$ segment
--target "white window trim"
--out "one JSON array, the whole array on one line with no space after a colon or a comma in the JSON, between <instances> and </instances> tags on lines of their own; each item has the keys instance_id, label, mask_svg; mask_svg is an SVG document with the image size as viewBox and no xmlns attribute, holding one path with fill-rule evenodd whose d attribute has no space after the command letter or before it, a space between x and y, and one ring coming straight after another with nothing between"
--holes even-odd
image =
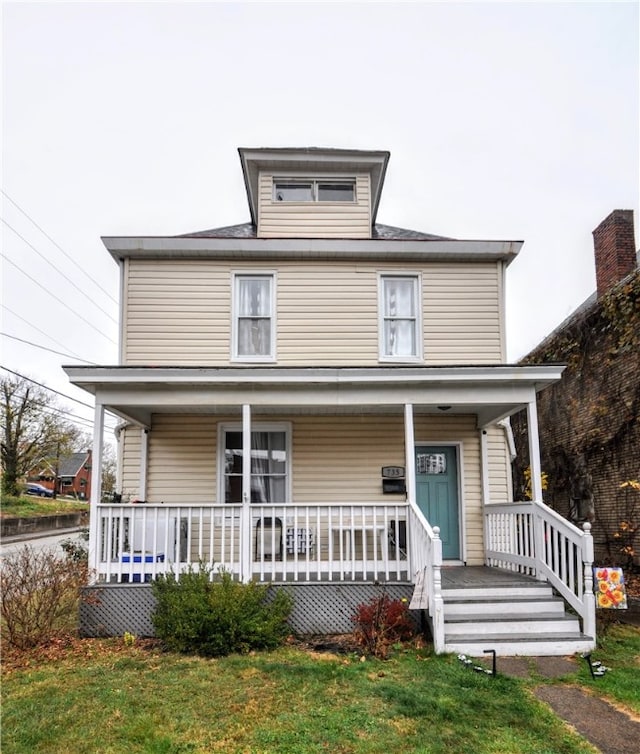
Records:
<instances>
[{"instance_id":1,"label":"white window trim","mask_svg":"<svg viewBox=\"0 0 640 754\"><path fill-rule=\"evenodd\" d=\"M291 422L251 422L251 432L285 432L285 442L287 458L285 483L286 499L284 503L276 503L272 505L279 505L286 504L292 501L292 426ZM225 433L230 432L243 432L242 422L223 422L218 424L217 447L217 470L218 486L217 498L220 504L225 503Z\"/></svg>"},{"instance_id":2,"label":"white window trim","mask_svg":"<svg viewBox=\"0 0 640 754\"><path fill-rule=\"evenodd\" d=\"M422 276L420 272L410 271L379 271L378 276L378 335L379 361L395 363L422 363L424 359L423 352L423 343L424 339L422 319ZM416 331L415 335L416 343L416 354L412 356L395 356L385 354L384 323L384 280L391 277L413 278L416 298Z\"/></svg>"},{"instance_id":3,"label":"white window trim","mask_svg":"<svg viewBox=\"0 0 640 754\"><path fill-rule=\"evenodd\" d=\"M301 176L272 176L272 195L271 199L273 204L320 204L324 205L333 204L340 206L357 204L357 180L355 176L315 176L311 177ZM318 199L318 185L324 183L337 183L350 184L353 188L353 199L349 201L328 201ZM278 183L307 184L311 184L311 188L312 198L308 200L289 200L285 199L281 200L276 200L276 186Z\"/></svg>"},{"instance_id":4,"label":"white window trim","mask_svg":"<svg viewBox=\"0 0 640 754\"><path fill-rule=\"evenodd\" d=\"M277 324L276 317L277 307L276 303L277 289L277 274L275 270L252 270L232 270L231 276L232 305L231 310L231 351L230 358L231 362L254 363L274 363L277 359ZM271 277L271 308L270 312L271 326L271 348L269 355L244 355L238 354L238 321L239 317L238 308L238 279L245 277Z\"/></svg>"}]
</instances>

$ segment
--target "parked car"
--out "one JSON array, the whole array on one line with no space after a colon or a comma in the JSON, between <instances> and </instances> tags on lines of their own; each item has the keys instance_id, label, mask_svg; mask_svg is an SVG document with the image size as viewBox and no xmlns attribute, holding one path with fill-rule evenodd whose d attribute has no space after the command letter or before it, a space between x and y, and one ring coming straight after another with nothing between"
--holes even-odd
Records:
<instances>
[{"instance_id":1,"label":"parked car","mask_svg":"<svg viewBox=\"0 0 640 754\"><path fill-rule=\"evenodd\" d=\"M42 485L35 483L28 483L26 489L26 494L38 496L42 497L46 497L53 498L53 491L49 489Z\"/></svg>"}]
</instances>

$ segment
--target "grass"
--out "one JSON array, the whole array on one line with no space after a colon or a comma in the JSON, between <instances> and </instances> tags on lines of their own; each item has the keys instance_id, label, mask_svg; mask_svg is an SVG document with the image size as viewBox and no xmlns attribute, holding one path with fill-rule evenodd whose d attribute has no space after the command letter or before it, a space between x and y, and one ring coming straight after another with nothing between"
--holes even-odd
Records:
<instances>
[{"instance_id":1,"label":"grass","mask_svg":"<svg viewBox=\"0 0 640 754\"><path fill-rule=\"evenodd\" d=\"M450 656L434 656L429 649L397 649L387 661L362 660L358 655L317 654L291 645L269 652L209 659L166 653L138 641L131 647L122 639L77 641L56 655L21 656L20 666L7 667L3 678L2 754L82 752L94 754L202 754L212 752L231 754L380 754L395 751L411 754L590 754L594 749L556 717L530 693L533 684L558 681L526 680L474 673ZM640 653L640 630L614 625L594 656L613 669L604 677L593 682L585 663L579 663L575 673L561 680L586 686L640 714L637 678Z\"/></svg>"},{"instance_id":2,"label":"grass","mask_svg":"<svg viewBox=\"0 0 640 754\"><path fill-rule=\"evenodd\" d=\"M62 513L89 511L89 504L85 501L63 498L54 499L25 495L20 497L4 496L0 502L0 516L5 517L26 517L52 515Z\"/></svg>"}]
</instances>

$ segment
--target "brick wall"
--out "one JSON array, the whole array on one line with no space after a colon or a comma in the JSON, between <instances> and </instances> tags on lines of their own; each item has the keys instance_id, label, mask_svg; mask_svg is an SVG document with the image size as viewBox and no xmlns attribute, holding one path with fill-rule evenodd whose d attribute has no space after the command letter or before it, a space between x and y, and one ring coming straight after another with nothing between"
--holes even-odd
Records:
<instances>
[{"instance_id":1,"label":"brick wall","mask_svg":"<svg viewBox=\"0 0 640 754\"><path fill-rule=\"evenodd\" d=\"M640 496L637 491L620 489L620 484L629 479L640 479L640 273L637 271L613 288L589 308L578 315L526 357L525 363L564 362L567 367L560 382L539 393L538 400L542 467L550 479L544 501L564 516L578 522L591 519L597 556L600 562L620 561L620 538L613 537L623 521L635 516L635 522L640 524ZM526 445L526 417L519 415L512 419L518 454L514 469L514 489L521 489L523 471L528 465ZM640 536L635 536L636 552L640 551Z\"/></svg>"}]
</instances>

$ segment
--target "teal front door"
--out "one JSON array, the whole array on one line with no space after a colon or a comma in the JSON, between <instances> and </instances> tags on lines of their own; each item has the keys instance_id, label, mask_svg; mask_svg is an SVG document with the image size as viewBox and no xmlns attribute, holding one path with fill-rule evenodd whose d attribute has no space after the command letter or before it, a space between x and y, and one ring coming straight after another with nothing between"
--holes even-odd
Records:
<instances>
[{"instance_id":1,"label":"teal front door","mask_svg":"<svg viewBox=\"0 0 640 754\"><path fill-rule=\"evenodd\" d=\"M439 526L442 543L443 559L460 559L460 548L457 453L454 446L426 446L421 445L415 447L416 488L416 502L431 526Z\"/></svg>"}]
</instances>

